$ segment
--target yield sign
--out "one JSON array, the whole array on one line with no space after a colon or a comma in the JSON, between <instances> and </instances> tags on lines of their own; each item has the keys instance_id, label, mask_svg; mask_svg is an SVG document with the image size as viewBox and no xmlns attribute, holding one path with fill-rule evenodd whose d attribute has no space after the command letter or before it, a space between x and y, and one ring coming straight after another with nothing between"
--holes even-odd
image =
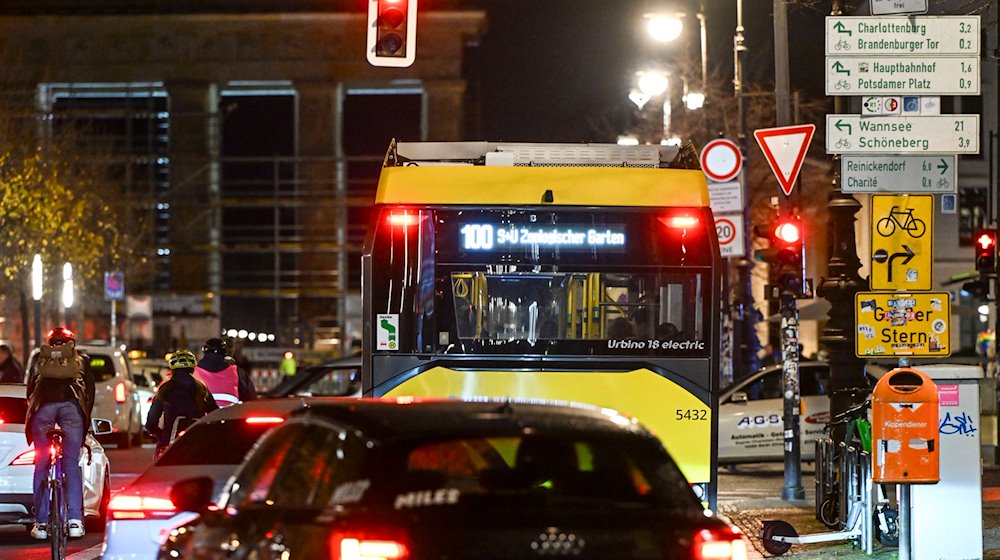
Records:
<instances>
[{"instance_id":1,"label":"yield sign","mask_svg":"<svg viewBox=\"0 0 1000 560\"><path fill-rule=\"evenodd\" d=\"M782 191L786 196L790 195L800 171L807 149L815 131L815 125L810 124L755 130L754 135L780 185Z\"/></svg>"}]
</instances>

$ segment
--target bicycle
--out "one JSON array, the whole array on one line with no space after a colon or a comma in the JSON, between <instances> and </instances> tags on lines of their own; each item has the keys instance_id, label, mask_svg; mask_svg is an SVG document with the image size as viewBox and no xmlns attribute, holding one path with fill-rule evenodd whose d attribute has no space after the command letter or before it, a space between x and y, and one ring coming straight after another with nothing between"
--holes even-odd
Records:
<instances>
[{"instance_id":1,"label":"bicycle","mask_svg":"<svg viewBox=\"0 0 1000 560\"><path fill-rule=\"evenodd\" d=\"M49 441L49 466L46 484L49 494L49 511L47 521L47 528L50 542L51 558L55 560L65 560L69 535L68 507L65 487L66 477L62 467L64 430L54 428L47 431L46 435ZM92 462L92 449L85 442L82 447L87 453L87 465Z\"/></svg>"},{"instance_id":2,"label":"bicycle","mask_svg":"<svg viewBox=\"0 0 1000 560\"><path fill-rule=\"evenodd\" d=\"M60 429L50 429L46 432L50 443L49 450L50 456L48 474L46 484L49 494L49 511L47 521L47 526L50 543L52 560L65 560L69 535L68 513L65 492L65 476L62 465L64 432Z\"/></svg>"},{"instance_id":3,"label":"bicycle","mask_svg":"<svg viewBox=\"0 0 1000 560\"><path fill-rule=\"evenodd\" d=\"M905 210L907 211L900 210L898 206L893 206L890 210L889 215L879 219L876 225L876 229L879 234L884 237L888 237L892 235L898 227L909 234L911 238L919 238L923 236L926 231L926 223L921 219L914 217L912 208ZM903 221L899 220L902 215Z\"/></svg>"},{"instance_id":4,"label":"bicycle","mask_svg":"<svg viewBox=\"0 0 1000 560\"><path fill-rule=\"evenodd\" d=\"M831 462L841 465L834 473L829 490L823 497L817 511L819 520L832 529L839 529L845 525L847 514L843 505L848 488L843 485L845 480L850 489L860 487L853 467L857 465L857 460L867 460L871 453L872 443L871 424L867 414L872 402L867 399L861 403L849 408L833 417L824 430L830 434L835 426L845 425L846 429L843 440L833 451ZM897 510L889 503L885 486L878 483L873 515L874 537L885 546L898 546L899 532ZM861 457L846 457L851 453Z\"/></svg>"}]
</instances>

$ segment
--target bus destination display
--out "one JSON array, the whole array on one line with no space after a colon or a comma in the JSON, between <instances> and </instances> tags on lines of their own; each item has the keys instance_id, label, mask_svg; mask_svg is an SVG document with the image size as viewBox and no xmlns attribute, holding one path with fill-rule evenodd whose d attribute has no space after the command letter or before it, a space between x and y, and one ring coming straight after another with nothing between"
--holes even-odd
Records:
<instances>
[{"instance_id":1,"label":"bus destination display","mask_svg":"<svg viewBox=\"0 0 1000 560\"><path fill-rule=\"evenodd\" d=\"M623 225L601 226L571 225L548 226L532 225L515 225L503 226L485 223L464 224L460 229L462 249L469 251L492 251L515 250L534 247L575 251L593 250L619 253L625 250L626 237Z\"/></svg>"}]
</instances>

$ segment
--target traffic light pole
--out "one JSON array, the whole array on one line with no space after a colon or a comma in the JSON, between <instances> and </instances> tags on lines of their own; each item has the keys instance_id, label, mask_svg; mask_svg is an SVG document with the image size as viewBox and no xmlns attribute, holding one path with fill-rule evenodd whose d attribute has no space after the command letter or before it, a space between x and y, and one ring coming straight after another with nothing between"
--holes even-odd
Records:
<instances>
[{"instance_id":1,"label":"traffic light pole","mask_svg":"<svg viewBox=\"0 0 1000 560\"><path fill-rule=\"evenodd\" d=\"M782 289L780 304L781 308L781 333L783 385L784 483L782 494L782 500L799 500L805 498L805 491L802 482L800 424L799 420L800 412L799 361L799 336L798 311L795 294L786 289Z\"/></svg>"}]
</instances>

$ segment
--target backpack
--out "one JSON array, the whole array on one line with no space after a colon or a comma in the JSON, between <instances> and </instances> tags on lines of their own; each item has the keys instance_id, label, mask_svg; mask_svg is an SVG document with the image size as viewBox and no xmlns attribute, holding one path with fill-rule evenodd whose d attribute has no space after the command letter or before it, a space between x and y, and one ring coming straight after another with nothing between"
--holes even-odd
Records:
<instances>
[{"instance_id":1,"label":"backpack","mask_svg":"<svg viewBox=\"0 0 1000 560\"><path fill-rule=\"evenodd\" d=\"M36 366L36 370L41 378L64 379L70 379L82 376L84 367L82 358L76 348L64 349L55 349L48 345L43 344L40 349L39 357Z\"/></svg>"}]
</instances>

